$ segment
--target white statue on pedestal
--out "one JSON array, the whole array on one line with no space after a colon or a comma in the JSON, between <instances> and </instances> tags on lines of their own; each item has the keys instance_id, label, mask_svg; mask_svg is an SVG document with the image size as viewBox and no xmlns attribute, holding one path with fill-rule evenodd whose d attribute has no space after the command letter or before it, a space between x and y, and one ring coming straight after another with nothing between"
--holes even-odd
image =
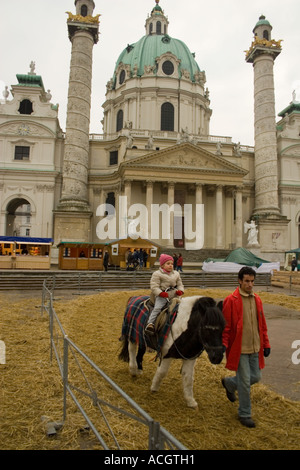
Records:
<instances>
[{"instance_id":1,"label":"white statue on pedestal","mask_svg":"<svg viewBox=\"0 0 300 470\"><path fill-rule=\"evenodd\" d=\"M251 220L250 224L246 222L244 224L244 232L245 234L248 230L248 245L258 245L258 230L254 220Z\"/></svg>"}]
</instances>

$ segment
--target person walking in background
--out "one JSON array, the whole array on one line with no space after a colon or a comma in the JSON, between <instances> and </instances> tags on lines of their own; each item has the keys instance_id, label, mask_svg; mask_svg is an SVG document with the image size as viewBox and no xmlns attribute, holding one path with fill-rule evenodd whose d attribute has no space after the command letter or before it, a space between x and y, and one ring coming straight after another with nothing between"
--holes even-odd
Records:
<instances>
[{"instance_id":1,"label":"person walking in background","mask_svg":"<svg viewBox=\"0 0 300 470\"><path fill-rule=\"evenodd\" d=\"M106 272L108 269L109 259L109 255L108 251L105 251L103 261L103 265Z\"/></svg>"},{"instance_id":2,"label":"person walking in background","mask_svg":"<svg viewBox=\"0 0 300 470\"><path fill-rule=\"evenodd\" d=\"M181 254L182 253L179 253L177 261L177 271L181 271L182 273L183 258Z\"/></svg>"},{"instance_id":3,"label":"person walking in background","mask_svg":"<svg viewBox=\"0 0 300 470\"><path fill-rule=\"evenodd\" d=\"M226 391L227 398L233 403L236 399L235 393L237 390L239 402L238 415L241 424L248 427L255 427L255 423L252 418L251 413L251 406L250 389L251 385L258 382L261 378L261 371L264 367L264 357L268 357L270 353L270 346L267 331L267 327L262 302L259 296L253 292L253 289L256 273L252 268L245 266L239 271L238 276L239 287L233 293L226 297L223 303L223 313L226 321L226 325L223 334L223 344L226 349L226 368L236 372L235 377L227 377L222 379L222 384Z\"/></svg>"},{"instance_id":4,"label":"person walking in background","mask_svg":"<svg viewBox=\"0 0 300 470\"><path fill-rule=\"evenodd\" d=\"M144 264L144 255L143 250L141 247L139 251L138 250L138 254L137 256L139 264L139 268L142 269Z\"/></svg>"},{"instance_id":5,"label":"person walking in background","mask_svg":"<svg viewBox=\"0 0 300 470\"><path fill-rule=\"evenodd\" d=\"M176 253L174 253L173 256L174 263L173 267L174 265L174 270L177 270L177 263L178 257Z\"/></svg>"},{"instance_id":6,"label":"person walking in background","mask_svg":"<svg viewBox=\"0 0 300 470\"><path fill-rule=\"evenodd\" d=\"M148 254L145 249L143 252L143 261L145 269L147 266Z\"/></svg>"}]
</instances>

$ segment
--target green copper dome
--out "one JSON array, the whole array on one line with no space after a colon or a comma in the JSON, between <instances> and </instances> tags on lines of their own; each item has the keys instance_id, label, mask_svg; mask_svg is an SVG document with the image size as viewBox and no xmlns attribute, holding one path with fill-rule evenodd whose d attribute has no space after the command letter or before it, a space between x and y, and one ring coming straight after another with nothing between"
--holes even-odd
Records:
<instances>
[{"instance_id":1,"label":"green copper dome","mask_svg":"<svg viewBox=\"0 0 300 470\"><path fill-rule=\"evenodd\" d=\"M121 62L125 65L130 65L132 75L134 71L139 76L143 76L145 66L154 66L154 75L157 71L156 57L157 58L166 53L171 53L176 56L176 58L180 60L179 71L179 79L181 76L181 70L187 70L190 74L190 80L195 81L194 74L201 71L193 55L185 44L185 43L180 40L172 38L167 35L147 35L142 37L139 41L126 47L120 55L117 61L114 74L114 81L116 78L116 70Z\"/></svg>"}]
</instances>

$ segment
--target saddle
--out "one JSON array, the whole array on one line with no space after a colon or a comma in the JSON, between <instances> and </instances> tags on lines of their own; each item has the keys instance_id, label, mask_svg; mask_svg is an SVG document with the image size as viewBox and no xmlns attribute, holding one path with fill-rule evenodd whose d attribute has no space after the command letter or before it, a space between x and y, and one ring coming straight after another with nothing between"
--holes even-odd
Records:
<instances>
[{"instance_id":1,"label":"saddle","mask_svg":"<svg viewBox=\"0 0 300 470\"><path fill-rule=\"evenodd\" d=\"M166 307L164 307L158 315L155 321L155 330L158 336L163 329L167 323L169 319L170 315L174 309L176 305L180 303L181 299L177 297L175 298L174 298L168 303ZM146 300L145 299L144 305L147 309L150 317L150 315L154 307L154 305L150 299L150 298Z\"/></svg>"},{"instance_id":2,"label":"saddle","mask_svg":"<svg viewBox=\"0 0 300 470\"><path fill-rule=\"evenodd\" d=\"M158 333L162 330L168 321L170 315L173 311L175 307L176 306L181 302L181 298L173 298L166 307L162 309L155 322L155 329L156 329Z\"/></svg>"}]
</instances>

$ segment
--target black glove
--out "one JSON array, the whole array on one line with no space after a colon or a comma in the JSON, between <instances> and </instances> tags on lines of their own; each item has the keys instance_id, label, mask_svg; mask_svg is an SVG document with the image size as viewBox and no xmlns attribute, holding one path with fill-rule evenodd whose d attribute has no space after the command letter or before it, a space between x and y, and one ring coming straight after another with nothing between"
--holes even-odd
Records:
<instances>
[{"instance_id":1,"label":"black glove","mask_svg":"<svg viewBox=\"0 0 300 470\"><path fill-rule=\"evenodd\" d=\"M265 348L264 351L264 357L268 357L270 354L271 349L269 348Z\"/></svg>"}]
</instances>

